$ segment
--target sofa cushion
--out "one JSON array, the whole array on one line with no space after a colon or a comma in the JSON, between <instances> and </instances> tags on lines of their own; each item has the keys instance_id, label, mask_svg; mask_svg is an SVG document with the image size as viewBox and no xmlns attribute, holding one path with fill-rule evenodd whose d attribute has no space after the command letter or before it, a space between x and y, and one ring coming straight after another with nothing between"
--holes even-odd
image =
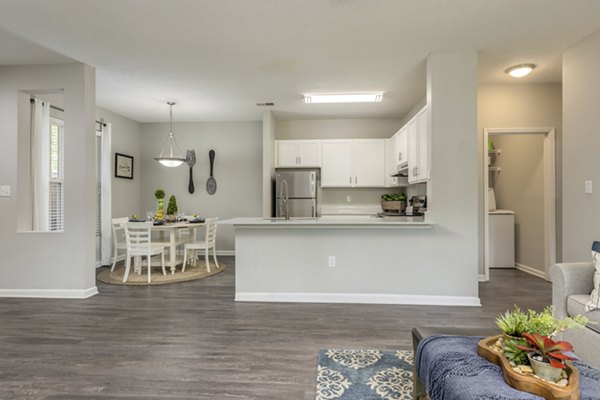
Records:
<instances>
[{"instance_id":1,"label":"sofa cushion","mask_svg":"<svg viewBox=\"0 0 600 400\"><path fill-rule=\"evenodd\" d=\"M594 278L593 276L594 288L590 295L590 297L586 305L586 310L591 311L591 310L600 309L600 242L594 240L592 247L592 257L595 269Z\"/></svg>"},{"instance_id":2,"label":"sofa cushion","mask_svg":"<svg viewBox=\"0 0 600 400\"><path fill-rule=\"evenodd\" d=\"M572 295L567 298L567 311L569 316L573 317L580 314L588 318L592 322L596 323L588 325L588 328L600 333L600 310L586 311L586 305L589 301L589 296L584 294L580 294L576 295Z\"/></svg>"}]
</instances>

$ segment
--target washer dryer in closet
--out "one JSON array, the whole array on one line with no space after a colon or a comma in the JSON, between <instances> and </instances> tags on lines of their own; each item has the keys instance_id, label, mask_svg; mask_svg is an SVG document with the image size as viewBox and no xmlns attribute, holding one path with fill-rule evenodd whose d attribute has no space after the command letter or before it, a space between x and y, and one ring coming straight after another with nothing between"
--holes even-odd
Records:
<instances>
[{"instance_id":1,"label":"washer dryer in closet","mask_svg":"<svg viewBox=\"0 0 600 400\"><path fill-rule=\"evenodd\" d=\"M515 222L514 212L510 210L502 210L497 208L495 193L494 188L488 188L489 230L489 264L490 268L515 268Z\"/></svg>"},{"instance_id":2,"label":"washer dryer in closet","mask_svg":"<svg viewBox=\"0 0 600 400\"><path fill-rule=\"evenodd\" d=\"M490 268L515 268L515 215L514 211L508 210L499 210L489 211L489 264Z\"/></svg>"}]
</instances>

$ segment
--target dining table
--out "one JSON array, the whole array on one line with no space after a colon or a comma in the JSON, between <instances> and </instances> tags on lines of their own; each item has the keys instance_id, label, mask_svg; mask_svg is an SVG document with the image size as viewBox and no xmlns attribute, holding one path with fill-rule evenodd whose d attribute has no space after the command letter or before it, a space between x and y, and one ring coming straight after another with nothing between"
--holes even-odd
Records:
<instances>
[{"instance_id":1,"label":"dining table","mask_svg":"<svg viewBox=\"0 0 600 400\"><path fill-rule=\"evenodd\" d=\"M171 274L175 273L176 266L184 260L181 257L177 258L177 246L194 241L196 236L196 231L197 229L206 225L205 220L201 220L197 222L182 221L178 222L165 222L161 224L155 224L150 228L154 232L158 232L159 234L158 240L152 239L152 242L158 242L168 244L169 252L169 258L165 265L170 268ZM189 231L187 235L181 235L185 230Z\"/></svg>"}]
</instances>

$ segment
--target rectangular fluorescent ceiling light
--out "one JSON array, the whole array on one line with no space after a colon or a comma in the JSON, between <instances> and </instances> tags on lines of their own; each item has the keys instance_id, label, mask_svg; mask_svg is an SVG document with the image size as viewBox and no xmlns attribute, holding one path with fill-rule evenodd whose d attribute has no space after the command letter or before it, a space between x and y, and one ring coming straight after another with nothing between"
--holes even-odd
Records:
<instances>
[{"instance_id":1,"label":"rectangular fluorescent ceiling light","mask_svg":"<svg viewBox=\"0 0 600 400\"><path fill-rule=\"evenodd\" d=\"M383 94L382 92L377 92L375 93L359 93L337 94L304 94L304 99L305 103L353 103L376 102L381 102Z\"/></svg>"}]
</instances>

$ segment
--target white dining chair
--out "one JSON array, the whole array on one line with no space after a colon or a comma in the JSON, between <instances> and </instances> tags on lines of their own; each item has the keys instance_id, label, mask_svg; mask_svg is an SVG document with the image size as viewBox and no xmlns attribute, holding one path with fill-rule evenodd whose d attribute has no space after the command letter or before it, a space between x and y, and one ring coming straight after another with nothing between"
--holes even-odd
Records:
<instances>
[{"instance_id":1,"label":"white dining chair","mask_svg":"<svg viewBox=\"0 0 600 400\"><path fill-rule=\"evenodd\" d=\"M209 252L212 248L213 259L217 270L219 266L216 256L216 240L217 224L218 218L206 218L206 228L204 241L198 241L190 243L186 243L184 246L184 257L182 269L183 273L186 267L188 252L193 252L192 262L195 263L197 250L204 250L205 256L205 261L207 272L210 272Z\"/></svg>"},{"instance_id":2,"label":"white dining chair","mask_svg":"<svg viewBox=\"0 0 600 400\"><path fill-rule=\"evenodd\" d=\"M121 250L125 253L127 248L125 241L125 231L122 224L129 222L127 217L122 218L112 218L111 221L112 228L113 246L113 251L111 272L114 271L117 262L119 258L118 252Z\"/></svg>"},{"instance_id":3,"label":"white dining chair","mask_svg":"<svg viewBox=\"0 0 600 400\"><path fill-rule=\"evenodd\" d=\"M162 243L152 243L151 238L151 227L154 222L128 222L122 225L125 229L126 247L127 253L125 271L123 282L127 281L130 270L132 257L147 257L148 283L151 283L151 269L152 265L151 258L154 255L161 255L161 265L163 275L166 275L164 256L166 244Z\"/></svg>"}]
</instances>

